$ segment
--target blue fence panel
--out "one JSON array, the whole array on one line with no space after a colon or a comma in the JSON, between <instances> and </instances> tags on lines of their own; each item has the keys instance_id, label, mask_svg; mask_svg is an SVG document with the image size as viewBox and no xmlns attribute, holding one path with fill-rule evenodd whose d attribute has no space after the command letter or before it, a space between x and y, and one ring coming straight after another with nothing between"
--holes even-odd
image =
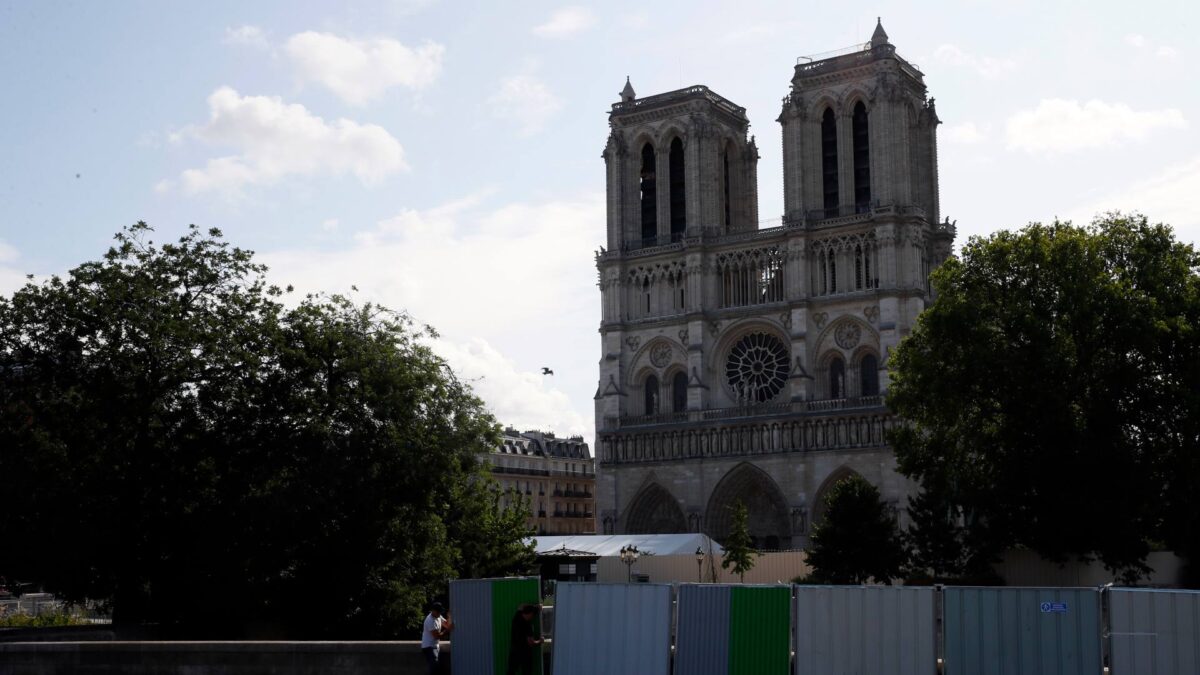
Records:
<instances>
[{"instance_id":1,"label":"blue fence panel","mask_svg":"<svg viewBox=\"0 0 1200 675\"><path fill-rule=\"evenodd\" d=\"M935 622L936 589L924 587L796 586L795 591L795 674L800 675L925 675L936 671L937 628Z\"/></svg>"},{"instance_id":2,"label":"blue fence panel","mask_svg":"<svg viewBox=\"0 0 1200 675\"><path fill-rule=\"evenodd\" d=\"M452 636L452 655L454 671L482 675L504 675L494 673L494 661L492 595L493 579L475 580L454 580L450 582L450 613L455 626Z\"/></svg>"},{"instance_id":3,"label":"blue fence panel","mask_svg":"<svg viewBox=\"0 0 1200 675\"><path fill-rule=\"evenodd\" d=\"M945 675L1094 675L1102 671L1100 595L1098 589L1060 588L994 588L948 587L943 590L943 613L945 637Z\"/></svg>"},{"instance_id":4,"label":"blue fence panel","mask_svg":"<svg viewBox=\"0 0 1200 675\"><path fill-rule=\"evenodd\" d=\"M1195 675L1200 672L1200 591L1133 589L1115 589L1109 589L1109 634L1112 675Z\"/></svg>"},{"instance_id":5,"label":"blue fence panel","mask_svg":"<svg viewBox=\"0 0 1200 675\"><path fill-rule=\"evenodd\" d=\"M672 589L670 585L650 584L608 584L563 582L557 585L555 609L555 637L552 650L554 675L616 675L625 673L643 675L668 675L670 664Z\"/></svg>"},{"instance_id":6,"label":"blue fence panel","mask_svg":"<svg viewBox=\"0 0 1200 675\"><path fill-rule=\"evenodd\" d=\"M679 587L678 602L676 648L674 672L678 675L724 675L729 670L731 586L725 585L712 585L684 584Z\"/></svg>"}]
</instances>

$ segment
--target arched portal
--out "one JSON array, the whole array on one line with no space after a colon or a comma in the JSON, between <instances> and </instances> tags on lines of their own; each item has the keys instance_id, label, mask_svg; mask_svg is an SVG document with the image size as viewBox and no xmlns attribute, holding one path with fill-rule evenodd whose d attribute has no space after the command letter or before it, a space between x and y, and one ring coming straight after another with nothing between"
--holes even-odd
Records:
<instances>
[{"instance_id":1,"label":"arched portal","mask_svg":"<svg viewBox=\"0 0 1200 675\"><path fill-rule=\"evenodd\" d=\"M738 501L744 503L749 513L749 530L755 544L758 548L789 548L791 544L791 529L787 503L780 488L764 471L749 463L742 463L730 471L718 484L708 502L706 518L706 534L723 543L732 529L733 509Z\"/></svg>"},{"instance_id":2,"label":"arched portal","mask_svg":"<svg viewBox=\"0 0 1200 675\"><path fill-rule=\"evenodd\" d=\"M835 485L842 480L849 477L859 475L853 470L843 466L831 473L825 480L817 491L816 500L813 505L811 523L814 528L824 521L826 509L826 502L829 495Z\"/></svg>"},{"instance_id":3,"label":"arched portal","mask_svg":"<svg viewBox=\"0 0 1200 675\"><path fill-rule=\"evenodd\" d=\"M675 498L664 488L656 483L650 483L644 487L634 499L627 510L625 532L629 534L653 534L682 533L687 531L687 523L683 512Z\"/></svg>"}]
</instances>

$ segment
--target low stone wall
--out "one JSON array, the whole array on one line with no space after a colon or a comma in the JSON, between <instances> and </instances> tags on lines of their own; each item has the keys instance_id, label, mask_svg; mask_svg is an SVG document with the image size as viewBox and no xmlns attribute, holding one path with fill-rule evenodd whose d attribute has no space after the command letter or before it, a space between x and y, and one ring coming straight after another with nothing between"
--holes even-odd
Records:
<instances>
[{"instance_id":1,"label":"low stone wall","mask_svg":"<svg viewBox=\"0 0 1200 675\"><path fill-rule=\"evenodd\" d=\"M426 669L418 642L164 642L91 641L87 642L0 642L0 675L195 675L199 673L218 675L316 675L320 674L391 675L425 675ZM449 674L449 643L442 642L442 659L447 662L443 672Z\"/></svg>"}]
</instances>

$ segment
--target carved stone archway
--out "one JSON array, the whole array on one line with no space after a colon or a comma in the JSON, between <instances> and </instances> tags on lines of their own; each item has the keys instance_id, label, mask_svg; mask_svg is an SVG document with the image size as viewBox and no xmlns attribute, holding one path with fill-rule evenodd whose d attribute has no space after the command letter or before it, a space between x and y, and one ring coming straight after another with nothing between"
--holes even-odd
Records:
<instances>
[{"instance_id":1,"label":"carved stone archway","mask_svg":"<svg viewBox=\"0 0 1200 675\"><path fill-rule=\"evenodd\" d=\"M724 542L731 530L734 505L739 501L746 505L749 513L749 530L757 547L786 549L792 546L792 532L790 512L783 494L776 483L761 469L749 463L742 463L735 467L721 479L709 500L706 518L706 533L719 542Z\"/></svg>"},{"instance_id":2,"label":"carved stone archway","mask_svg":"<svg viewBox=\"0 0 1200 675\"><path fill-rule=\"evenodd\" d=\"M677 501L666 489L656 483L648 483L637 495L628 508L625 520L625 534L659 534L687 532L687 524L685 516Z\"/></svg>"}]
</instances>

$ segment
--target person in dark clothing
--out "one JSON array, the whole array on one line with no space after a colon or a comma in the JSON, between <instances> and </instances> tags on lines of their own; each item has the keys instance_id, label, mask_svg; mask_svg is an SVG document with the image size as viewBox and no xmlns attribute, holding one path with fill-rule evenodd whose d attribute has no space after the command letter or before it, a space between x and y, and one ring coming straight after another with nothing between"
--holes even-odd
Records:
<instances>
[{"instance_id":1,"label":"person in dark clothing","mask_svg":"<svg viewBox=\"0 0 1200 675\"><path fill-rule=\"evenodd\" d=\"M529 604L521 606L514 615L512 622L510 641L510 648L506 675L533 675L535 647L543 642L535 633L534 616L540 608L536 605Z\"/></svg>"}]
</instances>

